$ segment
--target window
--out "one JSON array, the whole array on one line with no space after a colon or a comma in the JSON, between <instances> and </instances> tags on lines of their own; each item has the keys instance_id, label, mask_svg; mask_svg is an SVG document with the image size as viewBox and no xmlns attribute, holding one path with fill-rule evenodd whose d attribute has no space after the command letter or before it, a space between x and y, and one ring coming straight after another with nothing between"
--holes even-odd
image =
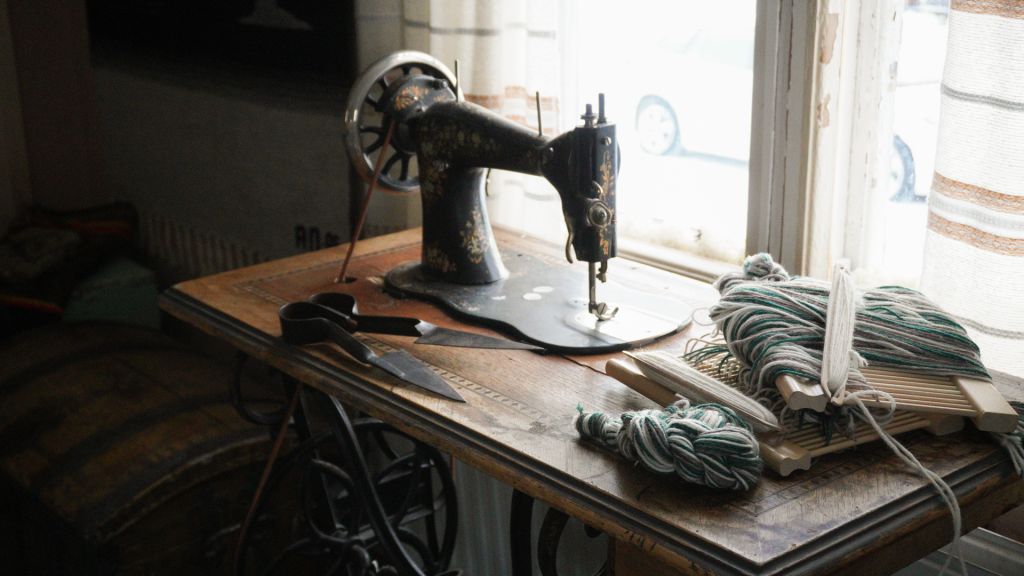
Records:
<instances>
[{"instance_id":1,"label":"window","mask_svg":"<svg viewBox=\"0 0 1024 576\"><path fill-rule=\"evenodd\" d=\"M930 176L927 125L934 125L935 80L942 61L942 22L947 4L942 0L731 0L725 3L702 0L564 0L553 2L532 1L478 4L473 10L430 9L430 3L359 3L364 57L380 47L372 42L386 29L401 37L404 47L428 51L446 63L462 57L467 97L519 122L538 128L533 91L540 90L543 131L552 136L577 125L584 106L606 93L607 116L618 125L622 155L618 203L620 252L708 278L752 252L770 251L792 272L827 277L832 261L848 257L864 279L881 278L914 284L918 251L909 231L925 229L919 221ZM493 171L490 182L491 220L561 244L566 234L554 191L540 179ZM905 26L907 43L901 55L900 35ZM399 212L379 203L382 212Z\"/></svg>"},{"instance_id":2,"label":"window","mask_svg":"<svg viewBox=\"0 0 1024 576\"><path fill-rule=\"evenodd\" d=\"M949 0L894 0L808 3L791 0L746 0L730 2L639 0L626 3L605 0L578 4L573 35L576 52L562 68L576 71L575 94L563 94L563 129L574 124L583 105L604 91L610 118L618 124L622 157L619 204L619 232L625 252L679 264L710 277L715 263L738 264L746 253L767 250L779 255L790 270L825 277L833 260L849 258L863 283L917 285L925 227L926 199L932 176Z\"/></svg>"},{"instance_id":3,"label":"window","mask_svg":"<svg viewBox=\"0 0 1024 576\"><path fill-rule=\"evenodd\" d=\"M716 261L736 263L744 257L747 213L756 9L756 0L729 2L643 0L639 2L587 2L578 19L576 69L578 104L564 107L575 112L601 92L606 94L609 118L617 124L622 154L618 202L618 230L624 246L648 253L659 247L680 250Z\"/></svg>"}]
</instances>

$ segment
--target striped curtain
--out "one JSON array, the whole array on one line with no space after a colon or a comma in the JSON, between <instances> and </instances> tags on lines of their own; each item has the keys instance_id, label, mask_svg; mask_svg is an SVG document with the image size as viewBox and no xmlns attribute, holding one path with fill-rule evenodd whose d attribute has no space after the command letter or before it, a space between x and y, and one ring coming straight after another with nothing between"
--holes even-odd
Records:
<instances>
[{"instance_id":1,"label":"striped curtain","mask_svg":"<svg viewBox=\"0 0 1024 576\"><path fill-rule=\"evenodd\" d=\"M454 69L454 60L460 60L460 80L466 99L534 129L538 126L534 92L540 92L543 130L548 136L561 132L560 99L563 78L560 25L564 0L507 0L488 2L469 0L359 0L356 5L356 28L359 64L363 69L383 56L400 49L418 50L432 55ZM564 229L557 196L548 183L534 177L495 172L490 178L488 203L492 222L541 235L548 230ZM418 225L418 209L397 209L396 204L419 203L419 198L377 197L368 215L368 227L372 233Z\"/></svg>"},{"instance_id":2,"label":"striped curtain","mask_svg":"<svg viewBox=\"0 0 1024 576\"><path fill-rule=\"evenodd\" d=\"M949 22L949 41L943 80L939 137L933 186L930 194L927 237L921 287L923 291L960 319L982 349L983 359L990 369L1024 376L1024 0L952 0Z\"/></svg>"}]
</instances>

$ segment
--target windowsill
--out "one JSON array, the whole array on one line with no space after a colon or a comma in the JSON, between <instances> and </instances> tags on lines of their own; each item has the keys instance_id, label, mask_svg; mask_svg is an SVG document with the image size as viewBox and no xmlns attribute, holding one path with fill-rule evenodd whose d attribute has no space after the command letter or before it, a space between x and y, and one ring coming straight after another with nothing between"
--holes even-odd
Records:
<instances>
[{"instance_id":1,"label":"windowsill","mask_svg":"<svg viewBox=\"0 0 1024 576\"><path fill-rule=\"evenodd\" d=\"M734 265L706 258L680 251L636 240L624 238L618 238L617 243L619 255L657 268L710 283L714 281L724 273L737 271L738 267Z\"/></svg>"}]
</instances>

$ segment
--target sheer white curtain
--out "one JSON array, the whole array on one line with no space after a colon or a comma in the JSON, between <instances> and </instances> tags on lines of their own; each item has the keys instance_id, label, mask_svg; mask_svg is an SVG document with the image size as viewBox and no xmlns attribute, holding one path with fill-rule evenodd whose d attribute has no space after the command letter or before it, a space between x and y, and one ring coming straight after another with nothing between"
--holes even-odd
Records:
<instances>
[{"instance_id":1,"label":"sheer white curtain","mask_svg":"<svg viewBox=\"0 0 1024 576\"><path fill-rule=\"evenodd\" d=\"M384 1L358 0L356 8L358 58L361 68L398 49L412 49L429 53L454 69L454 60L459 59L461 81L466 100L483 106L534 129L538 126L534 93L540 91L543 130L553 136L563 130L560 101L567 84L563 72L565 38L562 33L566 0L507 0L488 2L469 0L396 0ZM545 181L534 177L495 172L490 177L488 204L493 222L539 235L550 235L552 231L564 227L556 193ZM418 225L418 196L403 198L381 196L374 199L368 218L368 231L376 233Z\"/></svg>"},{"instance_id":2,"label":"sheer white curtain","mask_svg":"<svg viewBox=\"0 0 1024 576\"><path fill-rule=\"evenodd\" d=\"M953 0L949 20L949 41L942 88L942 101L935 175L929 201L928 228L921 285L922 291L959 318L980 346L988 368L1024 376L1024 2L1017 0Z\"/></svg>"}]
</instances>

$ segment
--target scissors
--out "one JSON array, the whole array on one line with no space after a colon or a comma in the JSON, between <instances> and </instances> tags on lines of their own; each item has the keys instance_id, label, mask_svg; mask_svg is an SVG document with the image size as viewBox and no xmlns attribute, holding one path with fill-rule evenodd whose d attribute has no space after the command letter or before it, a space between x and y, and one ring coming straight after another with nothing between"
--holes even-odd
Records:
<instances>
[{"instance_id":1,"label":"scissors","mask_svg":"<svg viewBox=\"0 0 1024 576\"><path fill-rule=\"evenodd\" d=\"M511 340L441 327L415 318L395 316L375 316L359 314L355 297L348 294L336 292L322 292L309 297L309 301L330 309L346 319L346 328L350 333L356 331L417 337L416 343L421 344L476 348L544 351L541 347Z\"/></svg>"},{"instance_id":2,"label":"scissors","mask_svg":"<svg viewBox=\"0 0 1024 576\"><path fill-rule=\"evenodd\" d=\"M286 304L279 309L279 316L283 339L290 344L303 345L324 342L333 342L361 362L378 367L404 381L449 399L461 402L466 402L448 383L419 360L402 349L379 356L370 348L352 335L354 320L330 308L317 303L300 301Z\"/></svg>"}]
</instances>

